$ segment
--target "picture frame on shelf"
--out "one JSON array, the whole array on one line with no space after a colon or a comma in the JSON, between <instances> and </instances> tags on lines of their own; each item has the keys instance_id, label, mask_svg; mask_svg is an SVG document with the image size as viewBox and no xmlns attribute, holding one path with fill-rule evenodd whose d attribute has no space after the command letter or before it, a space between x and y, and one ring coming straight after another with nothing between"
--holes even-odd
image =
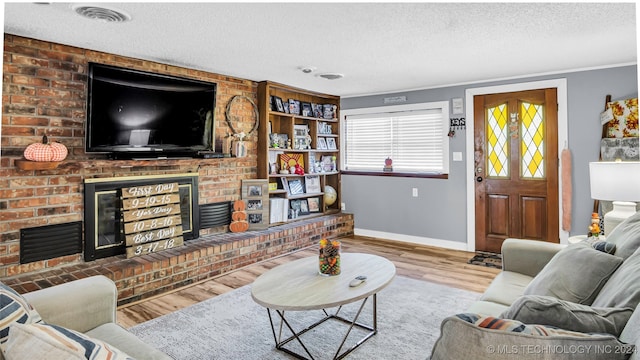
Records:
<instances>
[{"instance_id":1,"label":"picture frame on shelf","mask_svg":"<svg viewBox=\"0 0 640 360\"><path fill-rule=\"evenodd\" d=\"M318 137L318 144L317 148L320 150L326 150L327 148L327 143L324 137L320 137L319 139Z\"/></svg>"},{"instance_id":2,"label":"picture frame on shelf","mask_svg":"<svg viewBox=\"0 0 640 360\"><path fill-rule=\"evenodd\" d=\"M337 150L337 146L335 138L328 138L326 139L327 145L327 149L332 150Z\"/></svg>"},{"instance_id":3,"label":"picture frame on shelf","mask_svg":"<svg viewBox=\"0 0 640 360\"><path fill-rule=\"evenodd\" d=\"M306 193L310 194L311 193L321 193L320 175L309 175L305 177L305 187Z\"/></svg>"},{"instance_id":4,"label":"picture frame on shelf","mask_svg":"<svg viewBox=\"0 0 640 360\"><path fill-rule=\"evenodd\" d=\"M300 115L300 107L301 105L299 100L291 99L289 99L290 114L295 115Z\"/></svg>"},{"instance_id":5,"label":"picture frame on shelf","mask_svg":"<svg viewBox=\"0 0 640 360\"><path fill-rule=\"evenodd\" d=\"M311 107L311 103L305 102L301 102L301 115L304 116L309 117L313 117L314 112L313 111Z\"/></svg>"},{"instance_id":6,"label":"picture frame on shelf","mask_svg":"<svg viewBox=\"0 0 640 360\"><path fill-rule=\"evenodd\" d=\"M287 149L288 147L288 143L289 137L288 139L288 134L278 134L278 148L283 149Z\"/></svg>"},{"instance_id":7,"label":"picture frame on shelf","mask_svg":"<svg viewBox=\"0 0 640 360\"><path fill-rule=\"evenodd\" d=\"M284 102L283 100L283 107L284 113L289 114L290 112L290 106L288 102Z\"/></svg>"},{"instance_id":8,"label":"picture frame on shelf","mask_svg":"<svg viewBox=\"0 0 640 360\"><path fill-rule=\"evenodd\" d=\"M290 170L293 166L294 168L298 165L304 169L304 159L303 154L299 153L283 153L279 155L280 159L280 170Z\"/></svg>"},{"instance_id":9,"label":"picture frame on shelf","mask_svg":"<svg viewBox=\"0 0 640 360\"><path fill-rule=\"evenodd\" d=\"M290 191L288 186L288 182L286 177L280 177L278 183L277 188L286 191L288 194Z\"/></svg>"},{"instance_id":10,"label":"picture frame on shelf","mask_svg":"<svg viewBox=\"0 0 640 360\"><path fill-rule=\"evenodd\" d=\"M324 104L323 107L323 118L328 120L332 120L334 118L333 109L334 109L332 104Z\"/></svg>"},{"instance_id":11,"label":"picture frame on shelf","mask_svg":"<svg viewBox=\"0 0 640 360\"><path fill-rule=\"evenodd\" d=\"M277 96L274 96L275 105L275 110L279 112L284 112L284 106L281 98Z\"/></svg>"},{"instance_id":12,"label":"picture frame on shelf","mask_svg":"<svg viewBox=\"0 0 640 360\"><path fill-rule=\"evenodd\" d=\"M307 199L308 203L308 209L310 213L316 213L320 212L320 198L318 197L312 197Z\"/></svg>"},{"instance_id":13,"label":"picture frame on shelf","mask_svg":"<svg viewBox=\"0 0 640 360\"><path fill-rule=\"evenodd\" d=\"M310 213L308 204L307 199L301 199L299 200L300 204L300 210L299 214L302 215L307 215Z\"/></svg>"},{"instance_id":14,"label":"picture frame on shelf","mask_svg":"<svg viewBox=\"0 0 640 360\"><path fill-rule=\"evenodd\" d=\"M323 105L321 104L316 104L312 107L314 108L314 114L316 118L323 118Z\"/></svg>"},{"instance_id":15,"label":"picture frame on shelf","mask_svg":"<svg viewBox=\"0 0 640 360\"><path fill-rule=\"evenodd\" d=\"M277 109L275 102L275 96L271 95L270 98L270 110L272 111L276 111L276 107Z\"/></svg>"},{"instance_id":16,"label":"picture frame on shelf","mask_svg":"<svg viewBox=\"0 0 640 360\"><path fill-rule=\"evenodd\" d=\"M331 172L335 171L334 166L333 156L329 155L325 155L321 157L321 159L322 169L321 167L322 172Z\"/></svg>"},{"instance_id":17,"label":"picture frame on shelf","mask_svg":"<svg viewBox=\"0 0 640 360\"><path fill-rule=\"evenodd\" d=\"M304 194L304 185L302 179L290 179L292 180L288 180L289 194L292 195L297 195Z\"/></svg>"}]
</instances>

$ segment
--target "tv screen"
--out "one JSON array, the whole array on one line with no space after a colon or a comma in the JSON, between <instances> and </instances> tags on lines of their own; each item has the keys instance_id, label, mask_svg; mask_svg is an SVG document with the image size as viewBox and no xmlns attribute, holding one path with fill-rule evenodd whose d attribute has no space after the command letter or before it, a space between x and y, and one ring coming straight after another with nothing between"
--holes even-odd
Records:
<instances>
[{"instance_id":1,"label":"tv screen","mask_svg":"<svg viewBox=\"0 0 640 360\"><path fill-rule=\"evenodd\" d=\"M214 117L216 90L216 84L212 83L121 68L99 64L89 63L89 77L86 136L86 152L110 153L115 157L145 157L194 156L200 151L214 151Z\"/></svg>"}]
</instances>

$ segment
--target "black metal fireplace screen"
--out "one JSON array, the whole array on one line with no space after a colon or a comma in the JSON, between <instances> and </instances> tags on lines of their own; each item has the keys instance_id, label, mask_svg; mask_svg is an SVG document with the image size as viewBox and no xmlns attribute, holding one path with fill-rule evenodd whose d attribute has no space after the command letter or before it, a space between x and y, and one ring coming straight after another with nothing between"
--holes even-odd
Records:
<instances>
[{"instance_id":1,"label":"black metal fireplace screen","mask_svg":"<svg viewBox=\"0 0 640 360\"><path fill-rule=\"evenodd\" d=\"M85 223L85 233L84 256L85 261L91 261L102 258L126 253L122 218L121 213L121 204L120 189L127 187L172 183L179 183L180 205L184 240L199 238L198 174L184 174L149 176L86 179L84 183Z\"/></svg>"}]
</instances>

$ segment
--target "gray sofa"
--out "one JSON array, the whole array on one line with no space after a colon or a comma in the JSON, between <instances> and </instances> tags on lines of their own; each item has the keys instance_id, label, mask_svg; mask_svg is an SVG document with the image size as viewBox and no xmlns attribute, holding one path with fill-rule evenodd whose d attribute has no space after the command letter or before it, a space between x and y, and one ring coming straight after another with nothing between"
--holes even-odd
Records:
<instances>
[{"instance_id":1,"label":"gray sofa","mask_svg":"<svg viewBox=\"0 0 640 360\"><path fill-rule=\"evenodd\" d=\"M441 333L432 350L431 360L497 359L640 359L637 353L640 349L640 309L640 278L640 211L615 228L603 242L585 241L569 246L522 239L507 239L502 246L503 270L493 281L479 300L470 306L466 313L449 316L441 323Z\"/></svg>"},{"instance_id":2,"label":"gray sofa","mask_svg":"<svg viewBox=\"0 0 640 360\"><path fill-rule=\"evenodd\" d=\"M116 312L117 290L114 283L106 277L99 275L24 294L23 297L35 310L44 323L76 331L88 337L108 344L125 353L129 357L115 356L111 358L134 358L139 360L150 359L157 359L170 360L170 357L143 342L116 323ZM50 359L55 358L54 353L59 347L42 344L50 339L43 336L38 338L40 342L32 341L37 337L27 333L25 337L25 343L19 344L15 341L7 341L4 345L4 352L7 346L12 346L11 350L7 351L7 360L11 358L45 358ZM42 349L47 354L40 356L36 353ZM14 328L10 327L9 332L9 338ZM73 353L65 358L75 358ZM0 351L0 360L4 357ZM28 357L23 355L28 351ZM61 354L57 358L62 358Z\"/></svg>"}]
</instances>

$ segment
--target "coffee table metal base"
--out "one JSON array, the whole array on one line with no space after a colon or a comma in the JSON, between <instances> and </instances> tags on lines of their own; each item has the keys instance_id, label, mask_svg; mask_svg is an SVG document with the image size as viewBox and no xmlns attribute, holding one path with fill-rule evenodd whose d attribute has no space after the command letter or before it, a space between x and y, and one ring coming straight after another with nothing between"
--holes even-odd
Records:
<instances>
[{"instance_id":1,"label":"coffee table metal base","mask_svg":"<svg viewBox=\"0 0 640 360\"><path fill-rule=\"evenodd\" d=\"M285 311L278 310L274 310L278 315L280 319L278 332L276 334L276 325L272 316L271 309L267 308L269 318L276 346L277 349L287 353L299 359L311 360L315 359L300 337L305 333L330 319L334 319L349 325L348 329L335 353L333 360L342 359L365 342L367 340L377 333L377 293L373 295L362 300L360 307L352 320L347 319L339 315L342 306L338 307L334 314L329 314L326 310L322 310L326 316L318 321L299 331L295 331L285 317ZM343 352L341 351L349 335L354 327L370 331L364 337L351 347ZM366 303L371 296L373 308L372 313L373 317L371 326L359 323L357 321ZM293 340L297 340L308 356L297 353L285 347L285 345ZM283 324L294 335L282 340L283 331Z\"/></svg>"}]
</instances>

